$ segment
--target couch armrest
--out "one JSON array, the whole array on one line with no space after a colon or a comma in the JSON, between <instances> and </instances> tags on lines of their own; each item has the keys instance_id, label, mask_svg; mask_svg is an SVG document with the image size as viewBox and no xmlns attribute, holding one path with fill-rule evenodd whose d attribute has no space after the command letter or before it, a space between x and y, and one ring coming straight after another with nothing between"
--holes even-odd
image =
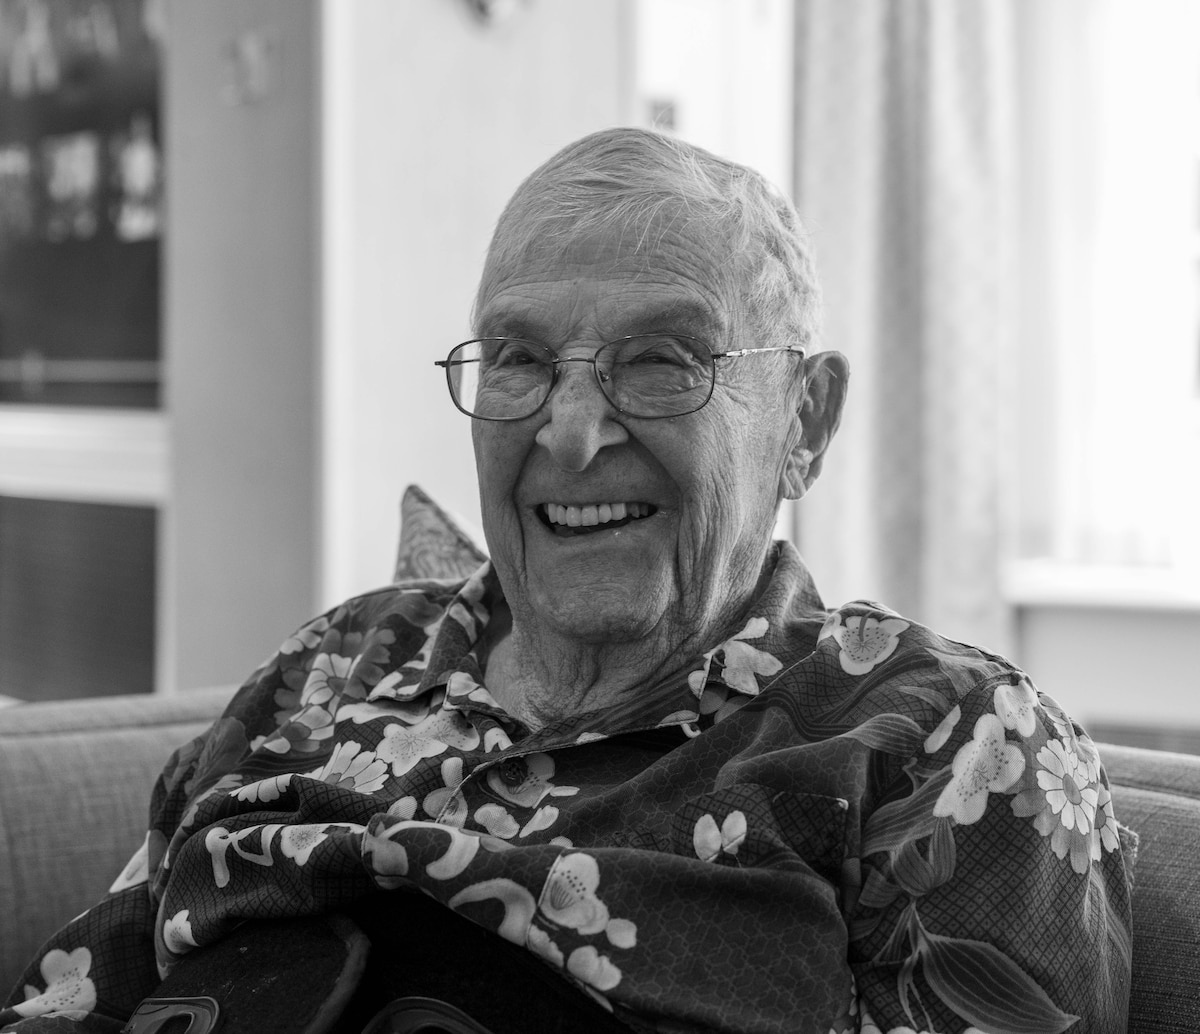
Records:
<instances>
[{"instance_id":1,"label":"couch armrest","mask_svg":"<svg viewBox=\"0 0 1200 1034\"><path fill-rule=\"evenodd\" d=\"M1175 1032L1187 1034L1196 1030L1196 1018L1200 1013L1200 756L1102 744L1099 750L1111 783L1116 819L1139 835L1132 904L1134 921L1133 977L1128 1034Z\"/></svg>"},{"instance_id":2,"label":"couch armrest","mask_svg":"<svg viewBox=\"0 0 1200 1034\"><path fill-rule=\"evenodd\" d=\"M144 838L153 783L173 749L202 732L221 711L233 692L232 686L163 696L123 696L24 704L0 709L0 910L5 936L0 938L0 997L6 996L44 940L68 920L100 899Z\"/></svg>"}]
</instances>

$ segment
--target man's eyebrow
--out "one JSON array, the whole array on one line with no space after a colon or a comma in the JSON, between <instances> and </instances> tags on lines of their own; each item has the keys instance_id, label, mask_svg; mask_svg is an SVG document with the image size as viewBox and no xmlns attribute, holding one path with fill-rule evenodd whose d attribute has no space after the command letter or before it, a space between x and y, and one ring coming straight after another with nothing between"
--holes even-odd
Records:
<instances>
[{"instance_id":1,"label":"man's eyebrow","mask_svg":"<svg viewBox=\"0 0 1200 1034\"><path fill-rule=\"evenodd\" d=\"M707 339L723 332L724 322L708 305L692 300L679 300L671 303L648 306L640 310L633 309L621 314L618 321L624 335L651 331L673 331Z\"/></svg>"},{"instance_id":2,"label":"man's eyebrow","mask_svg":"<svg viewBox=\"0 0 1200 1034\"><path fill-rule=\"evenodd\" d=\"M725 321L709 306L697 300L681 299L665 303L654 303L617 310L607 321L606 331L614 338L646 333L670 331L702 338L712 345L724 334ZM551 331L542 321L523 313L498 311L490 313L484 312L477 323L477 332L482 336L520 338L550 344Z\"/></svg>"},{"instance_id":3,"label":"man's eyebrow","mask_svg":"<svg viewBox=\"0 0 1200 1034\"><path fill-rule=\"evenodd\" d=\"M487 337L501 337L516 338L543 342L546 330L534 321L520 314L499 312L491 313L485 312L477 323L477 333Z\"/></svg>"}]
</instances>

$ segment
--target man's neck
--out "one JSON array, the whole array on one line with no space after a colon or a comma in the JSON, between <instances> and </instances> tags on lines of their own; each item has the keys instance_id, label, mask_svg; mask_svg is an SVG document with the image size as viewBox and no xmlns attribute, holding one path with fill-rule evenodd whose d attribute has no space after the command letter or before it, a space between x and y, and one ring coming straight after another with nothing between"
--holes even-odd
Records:
<instances>
[{"instance_id":1,"label":"man's neck","mask_svg":"<svg viewBox=\"0 0 1200 1034\"><path fill-rule=\"evenodd\" d=\"M659 636L631 642L596 644L567 639L545 630L526 636L504 608L503 615L495 615L484 645L484 681L491 695L507 712L534 730L565 716L608 708L637 697L720 641L723 628L706 635L677 637L675 650L662 650Z\"/></svg>"}]
</instances>

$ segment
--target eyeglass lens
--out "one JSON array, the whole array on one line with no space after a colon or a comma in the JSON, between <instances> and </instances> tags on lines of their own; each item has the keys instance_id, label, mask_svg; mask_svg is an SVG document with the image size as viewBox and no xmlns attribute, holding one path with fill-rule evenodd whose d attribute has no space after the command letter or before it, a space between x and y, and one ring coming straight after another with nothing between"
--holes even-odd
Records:
<instances>
[{"instance_id":1,"label":"eyeglass lens","mask_svg":"<svg viewBox=\"0 0 1200 1034\"><path fill-rule=\"evenodd\" d=\"M532 414L544 403L554 385L556 364L575 361L592 361L603 393L621 411L632 416L655 417L687 414L703 406L712 392L715 368L711 353L701 342L685 337L653 335L627 338L601 346L591 360L560 359L552 349L537 343L511 339L487 339L466 342L452 350L448 369L451 390L458 405L472 415L492 419L518 419Z\"/></svg>"}]
</instances>

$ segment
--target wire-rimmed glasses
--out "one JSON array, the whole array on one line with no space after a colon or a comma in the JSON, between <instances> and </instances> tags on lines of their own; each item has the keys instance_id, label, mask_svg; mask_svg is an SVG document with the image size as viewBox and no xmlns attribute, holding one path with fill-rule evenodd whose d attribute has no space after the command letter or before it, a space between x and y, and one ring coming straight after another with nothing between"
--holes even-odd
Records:
<instances>
[{"instance_id":1,"label":"wire-rimmed glasses","mask_svg":"<svg viewBox=\"0 0 1200 1034\"><path fill-rule=\"evenodd\" d=\"M700 340L682 335L655 334L623 337L600 346L592 356L559 356L554 349L541 343L511 338L481 338L458 344L445 359L434 364L445 369L450 392L456 408L472 418L496 421L511 421L529 418L545 404L558 380L560 364L575 362L591 363L601 392L619 412L635 418L654 419L685 415L701 409L713 395L717 360L737 358L758 352L789 352L804 356L804 349L792 346L772 346L713 352Z\"/></svg>"}]
</instances>

